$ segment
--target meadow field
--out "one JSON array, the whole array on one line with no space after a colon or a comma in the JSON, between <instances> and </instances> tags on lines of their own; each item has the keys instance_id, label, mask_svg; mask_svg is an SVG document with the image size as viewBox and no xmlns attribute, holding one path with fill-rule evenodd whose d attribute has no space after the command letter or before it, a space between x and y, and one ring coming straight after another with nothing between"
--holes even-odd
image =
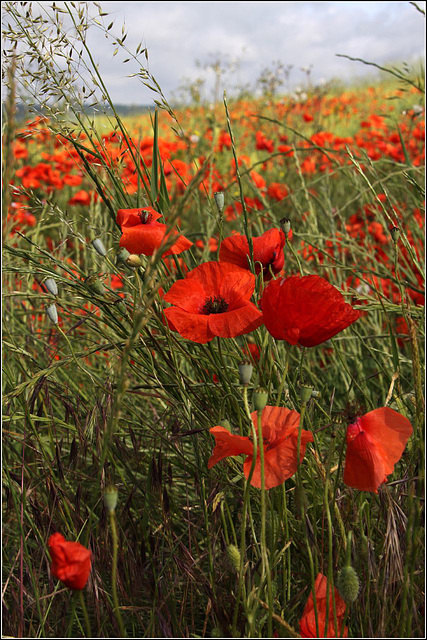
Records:
<instances>
[{"instance_id":1,"label":"meadow field","mask_svg":"<svg viewBox=\"0 0 427 640\"><path fill-rule=\"evenodd\" d=\"M76 3L63 3L50 24L32 15L27 3L8 3L5 63L9 92L3 107L3 637L239 637L244 638L305 637L424 638L424 79L404 66L359 86L343 88L306 86L296 94L229 97L212 104L171 105L146 67L143 47L128 56L142 64L135 78L153 89L153 109L144 115L120 118L94 63L85 36L88 29L102 28L127 56L124 34L114 37L102 9L94 22ZM24 121L15 120L16 103L23 95L44 107ZM100 115L90 115L82 108L90 101L99 106ZM61 29L62 11L73 21L73 30ZM106 103L113 115L101 115Z\"/></svg>"}]
</instances>

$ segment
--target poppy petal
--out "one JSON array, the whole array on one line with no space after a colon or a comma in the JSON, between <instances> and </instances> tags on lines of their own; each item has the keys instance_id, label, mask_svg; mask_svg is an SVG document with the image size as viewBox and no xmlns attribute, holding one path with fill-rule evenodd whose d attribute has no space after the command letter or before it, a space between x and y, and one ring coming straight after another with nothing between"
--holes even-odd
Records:
<instances>
[{"instance_id":1,"label":"poppy petal","mask_svg":"<svg viewBox=\"0 0 427 640\"><path fill-rule=\"evenodd\" d=\"M209 430L215 438L215 446L212 454L208 462L208 467L209 469L226 457L244 454L251 456L253 452L253 445L249 438L232 434L226 429L220 426L216 426Z\"/></svg>"},{"instance_id":2,"label":"poppy petal","mask_svg":"<svg viewBox=\"0 0 427 640\"><path fill-rule=\"evenodd\" d=\"M189 313L177 307L170 307L164 310L164 313L168 321L174 326L181 336L189 340L202 344L208 342L216 336L210 329L208 323L208 316L194 313Z\"/></svg>"},{"instance_id":3,"label":"poppy petal","mask_svg":"<svg viewBox=\"0 0 427 640\"><path fill-rule=\"evenodd\" d=\"M212 314L208 316L209 329L217 336L227 338L239 336L251 332L263 324L262 314L256 306L250 302L238 308L224 313L216 314Z\"/></svg>"}]
</instances>

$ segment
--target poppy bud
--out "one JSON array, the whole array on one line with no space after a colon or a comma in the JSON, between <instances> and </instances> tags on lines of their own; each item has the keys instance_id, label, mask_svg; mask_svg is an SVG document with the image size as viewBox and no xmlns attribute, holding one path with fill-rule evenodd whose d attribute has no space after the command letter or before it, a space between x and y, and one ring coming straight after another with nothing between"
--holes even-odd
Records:
<instances>
[{"instance_id":1,"label":"poppy bud","mask_svg":"<svg viewBox=\"0 0 427 640\"><path fill-rule=\"evenodd\" d=\"M143 263L139 255L135 254L131 254L126 258L125 263L130 267L135 268L139 267L143 265Z\"/></svg>"},{"instance_id":2,"label":"poppy bud","mask_svg":"<svg viewBox=\"0 0 427 640\"><path fill-rule=\"evenodd\" d=\"M257 388L254 394L254 406L257 411L262 411L266 405L268 400L268 391L260 387L258 388Z\"/></svg>"},{"instance_id":3,"label":"poppy bud","mask_svg":"<svg viewBox=\"0 0 427 640\"><path fill-rule=\"evenodd\" d=\"M400 236L400 229L397 227L392 227L390 230L390 231L394 244L397 244Z\"/></svg>"},{"instance_id":4,"label":"poppy bud","mask_svg":"<svg viewBox=\"0 0 427 640\"><path fill-rule=\"evenodd\" d=\"M340 572L338 576L337 583L337 587L341 596L346 603L349 604L355 601L358 595L360 586L358 577L353 567L351 566L345 566Z\"/></svg>"},{"instance_id":5,"label":"poppy bud","mask_svg":"<svg viewBox=\"0 0 427 640\"><path fill-rule=\"evenodd\" d=\"M131 255L129 251L124 247L122 247L118 252L116 258L117 263L125 263L127 259Z\"/></svg>"},{"instance_id":6,"label":"poppy bud","mask_svg":"<svg viewBox=\"0 0 427 640\"><path fill-rule=\"evenodd\" d=\"M52 278L48 278L44 281L44 285L48 291L50 293L55 296L59 295L58 294L58 288L56 283L54 279Z\"/></svg>"},{"instance_id":7,"label":"poppy bud","mask_svg":"<svg viewBox=\"0 0 427 640\"><path fill-rule=\"evenodd\" d=\"M92 240L92 245L96 251L100 256L104 257L108 254L103 243L100 238L95 238L97 239Z\"/></svg>"},{"instance_id":8,"label":"poppy bud","mask_svg":"<svg viewBox=\"0 0 427 640\"><path fill-rule=\"evenodd\" d=\"M223 419L221 422L221 426L222 426L227 429L231 430L231 426L229 421L227 419Z\"/></svg>"},{"instance_id":9,"label":"poppy bud","mask_svg":"<svg viewBox=\"0 0 427 640\"><path fill-rule=\"evenodd\" d=\"M217 208L220 214L222 213L224 208L225 198L223 191L214 193L214 197Z\"/></svg>"},{"instance_id":10,"label":"poppy bud","mask_svg":"<svg viewBox=\"0 0 427 640\"><path fill-rule=\"evenodd\" d=\"M58 324L58 318L57 309L55 304L53 304L46 308L46 312L49 318L54 324Z\"/></svg>"},{"instance_id":11,"label":"poppy bud","mask_svg":"<svg viewBox=\"0 0 427 640\"><path fill-rule=\"evenodd\" d=\"M238 367L239 373L240 384L246 386L249 384L252 374L253 370L253 366L250 362L246 360L239 363Z\"/></svg>"},{"instance_id":12,"label":"poppy bud","mask_svg":"<svg viewBox=\"0 0 427 640\"><path fill-rule=\"evenodd\" d=\"M114 512L117 504L118 496L118 491L116 487L112 485L106 487L104 494L104 503L107 510L110 513Z\"/></svg>"},{"instance_id":13,"label":"poppy bud","mask_svg":"<svg viewBox=\"0 0 427 640\"><path fill-rule=\"evenodd\" d=\"M279 221L281 225L282 229L286 236L287 235L288 235L291 229L291 223L289 219L285 217Z\"/></svg>"},{"instance_id":14,"label":"poppy bud","mask_svg":"<svg viewBox=\"0 0 427 640\"><path fill-rule=\"evenodd\" d=\"M302 404L307 404L307 403L312 396L313 388L313 387L306 385L301 385L300 390L300 396Z\"/></svg>"},{"instance_id":15,"label":"poppy bud","mask_svg":"<svg viewBox=\"0 0 427 640\"><path fill-rule=\"evenodd\" d=\"M235 570L237 573L240 569L240 563L241 557L239 549L235 546L235 545L231 544L227 546L227 552L232 566Z\"/></svg>"}]
</instances>

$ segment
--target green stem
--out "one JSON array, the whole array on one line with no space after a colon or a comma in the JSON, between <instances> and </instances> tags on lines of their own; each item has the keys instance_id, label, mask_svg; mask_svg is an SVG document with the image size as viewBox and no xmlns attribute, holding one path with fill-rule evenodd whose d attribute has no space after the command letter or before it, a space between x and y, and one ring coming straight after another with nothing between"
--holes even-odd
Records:
<instances>
[{"instance_id":1,"label":"green stem","mask_svg":"<svg viewBox=\"0 0 427 640\"><path fill-rule=\"evenodd\" d=\"M262 565L262 579L266 578L267 583L268 603L269 608L267 621L268 627L268 633L267 637L272 637L272 623L273 601L271 577L266 541L266 499L265 476L265 468L264 451L262 429L262 411L258 411L257 414L258 438L258 446L260 454L261 478L261 543Z\"/></svg>"},{"instance_id":2,"label":"green stem","mask_svg":"<svg viewBox=\"0 0 427 640\"><path fill-rule=\"evenodd\" d=\"M83 613L85 622L87 639L88 638L92 638L92 635L90 622L82 590L80 590L79 593L80 603Z\"/></svg>"},{"instance_id":3,"label":"green stem","mask_svg":"<svg viewBox=\"0 0 427 640\"><path fill-rule=\"evenodd\" d=\"M297 446L297 467L296 482L300 498L301 510L301 514L305 536L305 540L307 548L307 552L309 560L311 576L311 582L315 617L316 633L316 637L321 637L319 634L319 625L316 594L315 591L315 575L313 557L309 541L306 519L305 498L301 475L301 470L300 453L302 433L307 404L306 402L302 402L301 407Z\"/></svg>"},{"instance_id":4,"label":"green stem","mask_svg":"<svg viewBox=\"0 0 427 640\"><path fill-rule=\"evenodd\" d=\"M109 515L113 544L112 574L112 587L114 607L114 614L119 626L121 637L126 637L126 635L120 610L118 601L117 588L117 569L118 547L118 540L116 520L114 511L110 511Z\"/></svg>"}]
</instances>

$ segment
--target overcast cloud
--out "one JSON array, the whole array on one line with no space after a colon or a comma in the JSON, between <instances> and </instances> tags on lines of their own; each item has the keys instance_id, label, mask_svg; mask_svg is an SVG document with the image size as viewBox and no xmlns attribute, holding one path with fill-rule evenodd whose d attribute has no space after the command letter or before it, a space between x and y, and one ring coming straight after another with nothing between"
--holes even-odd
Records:
<instances>
[{"instance_id":1,"label":"overcast cloud","mask_svg":"<svg viewBox=\"0 0 427 640\"><path fill-rule=\"evenodd\" d=\"M290 77L293 87L304 84L304 75L299 68L312 66L312 79L316 82L337 77L347 80L373 70L359 63L336 57L337 52L382 64L405 61L411 63L424 56L425 42L425 18L408 2L227 2L104 2L100 1L101 7L111 15L103 19L106 25L115 20L112 32L119 35L124 22L128 34L126 44L133 52L141 39L149 54L149 69L169 99L184 78L194 79L204 75L207 83L207 97L212 95L214 72L196 67L195 60L205 63L212 59L209 54L219 54L224 61L239 59L239 66L232 75L226 76L220 89L232 89L233 85L254 84L263 69L271 66L272 61L279 60L294 67ZM101 32L93 31L89 42L114 102L126 104L149 104L155 96L135 78L126 78L127 74L135 72L138 68L120 62L125 56L112 56L114 48ZM90 11L95 17L97 10L93 5ZM419 4L425 11L425 1Z\"/></svg>"}]
</instances>

